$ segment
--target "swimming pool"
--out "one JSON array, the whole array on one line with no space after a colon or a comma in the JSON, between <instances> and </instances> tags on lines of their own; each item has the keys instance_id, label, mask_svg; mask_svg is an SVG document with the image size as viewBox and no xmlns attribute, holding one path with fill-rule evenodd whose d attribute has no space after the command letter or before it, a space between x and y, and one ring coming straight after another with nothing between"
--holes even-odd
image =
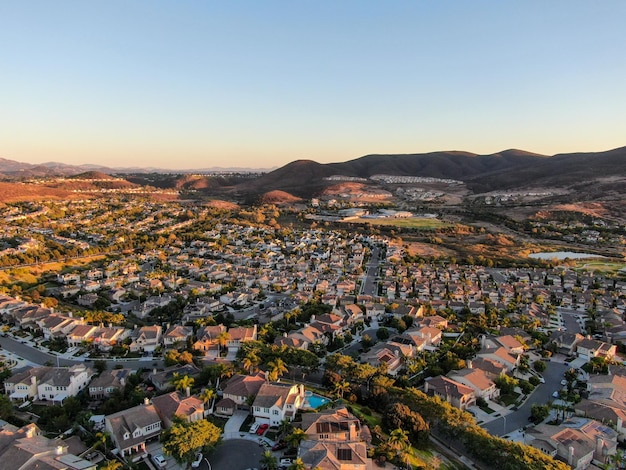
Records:
<instances>
[{"instance_id":1,"label":"swimming pool","mask_svg":"<svg viewBox=\"0 0 626 470\"><path fill-rule=\"evenodd\" d=\"M320 395L315 394L309 391L308 390L305 394L304 408L316 409L326 404L330 401L329 399Z\"/></svg>"}]
</instances>

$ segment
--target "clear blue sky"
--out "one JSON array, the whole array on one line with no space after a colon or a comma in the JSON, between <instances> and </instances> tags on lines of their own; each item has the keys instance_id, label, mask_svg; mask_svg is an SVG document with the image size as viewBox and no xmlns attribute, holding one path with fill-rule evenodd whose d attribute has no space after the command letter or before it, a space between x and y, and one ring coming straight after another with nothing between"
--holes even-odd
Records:
<instances>
[{"instance_id":1,"label":"clear blue sky","mask_svg":"<svg viewBox=\"0 0 626 470\"><path fill-rule=\"evenodd\" d=\"M303 158L321 162L344 161L372 153L414 153L441 150L464 150L486 154L513 147L544 154L605 150L626 145L626 1L530 0L293 1L125 0L6 0L0 2L0 157L32 163L51 161L126 166L155 166L167 168L243 167L270 168Z\"/></svg>"}]
</instances>

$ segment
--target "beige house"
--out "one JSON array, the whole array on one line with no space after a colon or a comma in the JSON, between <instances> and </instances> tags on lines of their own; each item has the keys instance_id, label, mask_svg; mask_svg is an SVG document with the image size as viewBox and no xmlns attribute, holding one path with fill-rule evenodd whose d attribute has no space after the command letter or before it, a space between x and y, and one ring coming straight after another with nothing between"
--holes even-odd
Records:
<instances>
[{"instance_id":1,"label":"beige house","mask_svg":"<svg viewBox=\"0 0 626 470\"><path fill-rule=\"evenodd\" d=\"M135 453L142 453L146 452L146 443L150 441L155 441L159 438L162 428L161 420L154 406L146 401L144 404L106 416L105 419L105 427L122 456L129 455Z\"/></svg>"},{"instance_id":2,"label":"beige house","mask_svg":"<svg viewBox=\"0 0 626 470\"><path fill-rule=\"evenodd\" d=\"M425 393L432 396L437 396L459 409L464 410L475 405L476 399L476 393L472 388L444 376L439 376L426 379L424 387Z\"/></svg>"}]
</instances>

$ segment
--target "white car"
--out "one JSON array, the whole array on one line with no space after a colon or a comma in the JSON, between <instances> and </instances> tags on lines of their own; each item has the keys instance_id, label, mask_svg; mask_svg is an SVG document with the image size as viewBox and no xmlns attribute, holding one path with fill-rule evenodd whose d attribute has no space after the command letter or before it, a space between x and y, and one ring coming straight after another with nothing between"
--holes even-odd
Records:
<instances>
[{"instance_id":1,"label":"white car","mask_svg":"<svg viewBox=\"0 0 626 470\"><path fill-rule=\"evenodd\" d=\"M283 466L287 467L292 465L292 460L289 458L281 458L279 463L282 467Z\"/></svg>"},{"instance_id":2,"label":"white car","mask_svg":"<svg viewBox=\"0 0 626 470\"><path fill-rule=\"evenodd\" d=\"M253 423L249 430L249 433L252 434L256 433L256 432L259 428L260 427L260 423L256 422L254 423Z\"/></svg>"},{"instance_id":3,"label":"white car","mask_svg":"<svg viewBox=\"0 0 626 470\"><path fill-rule=\"evenodd\" d=\"M162 454L152 455L152 460L157 467L163 468L167 466L167 463L165 459Z\"/></svg>"},{"instance_id":4,"label":"white car","mask_svg":"<svg viewBox=\"0 0 626 470\"><path fill-rule=\"evenodd\" d=\"M196 455L195 459L191 464L191 465L193 468L197 468L199 467L201 463L203 458L203 454L199 452Z\"/></svg>"}]
</instances>

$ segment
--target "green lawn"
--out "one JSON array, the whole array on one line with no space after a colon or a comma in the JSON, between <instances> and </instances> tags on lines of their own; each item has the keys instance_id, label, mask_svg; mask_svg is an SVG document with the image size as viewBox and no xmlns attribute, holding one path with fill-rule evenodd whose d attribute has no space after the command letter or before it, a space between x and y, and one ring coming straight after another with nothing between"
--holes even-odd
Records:
<instances>
[{"instance_id":1,"label":"green lawn","mask_svg":"<svg viewBox=\"0 0 626 470\"><path fill-rule=\"evenodd\" d=\"M349 222L356 223L366 223L372 225L392 226L406 228L428 230L433 230L449 226L451 225L434 218L425 218L411 217L409 218L387 218L381 219L359 218L350 220Z\"/></svg>"}]
</instances>

